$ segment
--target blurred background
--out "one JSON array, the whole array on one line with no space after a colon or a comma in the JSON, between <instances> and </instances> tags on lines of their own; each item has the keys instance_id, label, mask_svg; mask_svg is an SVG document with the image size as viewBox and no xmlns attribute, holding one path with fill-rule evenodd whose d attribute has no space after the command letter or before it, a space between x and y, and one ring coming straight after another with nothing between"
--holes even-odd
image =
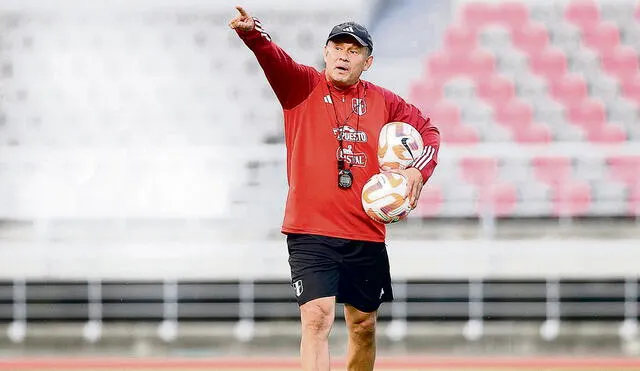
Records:
<instances>
[{"instance_id":1,"label":"blurred background","mask_svg":"<svg viewBox=\"0 0 640 371\"><path fill-rule=\"evenodd\" d=\"M298 309L291 289L285 241L279 231L287 191L281 109L253 55L227 25L235 15L234 2L207 0L4 0L0 2L0 357L56 355L135 356L297 355L298 347ZM439 165L409 219L389 227L389 248L396 301L380 309L379 353L385 355L635 356L640 353L638 328L640 253L640 72L640 5L635 1L480 1L248 0L239 5L258 18L274 40L299 62L323 69L321 52L331 26L350 19L368 26L375 42L374 67L363 78L396 92L428 115L443 134ZM337 356L344 354L345 335L340 307L331 342Z\"/></svg>"}]
</instances>

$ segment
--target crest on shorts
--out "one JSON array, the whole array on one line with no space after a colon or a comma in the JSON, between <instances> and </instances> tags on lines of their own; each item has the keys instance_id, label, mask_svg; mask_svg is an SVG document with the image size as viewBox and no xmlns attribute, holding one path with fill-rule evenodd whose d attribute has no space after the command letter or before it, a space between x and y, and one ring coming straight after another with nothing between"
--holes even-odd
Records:
<instances>
[{"instance_id":1,"label":"crest on shorts","mask_svg":"<svg viewBox=\"0 0 640 371\"><path fill-rule=\"evenodd\" d=\"M302 280L298 280L294 282L293 281L292 287L293 287L295 291L295 295L298 297L302 294L304 289L303 287Z\"/></svg>"}]
</instances>

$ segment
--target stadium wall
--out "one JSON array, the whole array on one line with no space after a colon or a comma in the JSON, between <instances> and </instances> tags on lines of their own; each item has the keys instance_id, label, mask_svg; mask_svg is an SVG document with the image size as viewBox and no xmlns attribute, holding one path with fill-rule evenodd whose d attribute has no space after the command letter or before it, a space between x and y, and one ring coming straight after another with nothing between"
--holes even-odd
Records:
<instances>
[{"instance_id":1,"label":"stadium wall","mask_svg":"<svg viewBox=\"0 0 640 371\"><path fill-rule=\"evenodd\" d=\"M97 240L95 243L60 245L61 244L6 242L0 250L0 279L111 279L120 280L205 279L211 280L244 279L285 280L289 278L285 241L259 241L235 243L231 242L193 244L177 243L124 243L116 245L102 245ZM572 278L637 277L640 271L640 251L637 240L555 240L490 241L474 240L424 241L391 240L388 244L393 278L398 279L437 279L510 278L514 279L537 278Z\"/></svg>"}]
</instances>

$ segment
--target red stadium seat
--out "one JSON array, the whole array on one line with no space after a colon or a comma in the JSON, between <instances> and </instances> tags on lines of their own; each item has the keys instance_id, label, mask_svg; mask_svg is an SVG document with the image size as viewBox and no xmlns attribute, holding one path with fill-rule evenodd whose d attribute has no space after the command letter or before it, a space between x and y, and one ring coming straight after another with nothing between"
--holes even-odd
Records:
<instances>
[{"instance_id":1,"label":"red stadium seat","mask_svg":"<svg viewBox=\"0 0 640 371\"><path fill-rule=\"evenodd\" d=\"M513 29L519 28L529 20L529 11L527 6L525 3L518 1L509 1L507 2L501 2L497 4L493 15L494 21L504 25L506 25Z\"/></svg>"},{"instance_id":2,"label":"red stadium seat","mask_svg":"<svg viewBox=\"0 0 640 371\"><path fill-rule=\"evenodd\" d=\"M640 185L640 156L613 156L607 159L609 175L614 179L632 186L636 185Z\"/></svg>"},{"instance_id":3,"label":"red stadium seat","mask_svg":"<svg viewBox=\"0 0 640 371\"><path fill-rule=\"evenodd\" d=\"M523 3L519 1L513 1L511 2L503 2L495 5L490 3L482 2L470 2L464 5L461 11L461 22L472 29L477 30L490 24L499 24L507 26L510 28L518 28L529 19L529 11L527 6Z\"/></svg>"},{"instance_id":4,"label":"red stadium seat","mask_svg":"<svg viewBox=\"0 0 640 371\"><path fill-rule=\"evenodd\" d=\"M477 185L485 184L494 182L497 178L498 174L498 162L497 158L475 157L465 157L460 160L459 164L459 168L461 171L461 178L467 182Z\"/></svg>"},{"instance_id":5,"label":"red stadium seat","mask_svg":"<svg viewBox=\"0 0 640 371\"><path fill-rule=\"evenodd\" d=\"M635 102L640 103L640 74L639 74L621 81L621 88L622 92L626 97Z\"/></svg>"},{"instance_id":6,"label":"red stadium seat","mask_svg":"<svg viewBox=\"0 0 640 371\"><path fill-rule=\"evenodd\" d=\"M620 31L615 23L608 22L604 22L593 26L595 27L583 30L582 39L587 46L601 53L612 50L613 49L620 45Z\"/></svg>"},{"instance_id":7,"label":"red stadium seat","mask_svg":"<svg viewBox=\"0 0 640 371\"><path fill-rule=\"evenodd\" d=\"M571 158L559 156L548 156L546 157L536 157L532 159L532 163L535 177L543 183L552 184L563 183L570 179L572 174L572 163Z\"/></svg>"},{"instance_id":8,"label":"red stadium seat","mask_svg":"<svg viewBox=\"0 0 640 371\"><path fill-rule=\"evenodd\" d=\"M517 98L515 98L497 107L496 108L495 117L497 121L504 125L514 128L515 127L524 127L530 125L533 119L533 109L530 104Z\"/></svg>"},{"instance_id":9,"label":"red stadium seat","mask_svg":"<svg viewBox=\"0 0 640 371\"><path fill-rule=\"evenodd\" d=\"M591 203L591 189L588 183L576 181L570 181L553 188L553 194L552 198L555 214L561 216L578 216L585 215L589 210Z\"/></svg>"},{"instance_id":10,"label":"red stadium seat","mask_svg":"<svg viewBox=\"0 0 640 371\"><path fill-rule=\"evenodd\" d=\"M570 121L575 124L584 128L588 131L596 127L603 126L606 121L606 109L602 102L591 98L587 98L582 101L569 106L569 112L568 116Z\"/></svg>"},{"instance_id":11,"label":"red stadium seat","mask_svg":"<svg viewBox=\"0 0 640 371\"><path fill-rule=\"evenodd\" d=\"M426 184L423 188L420 194L416 208L412 211L410 215L422 217L430 217L438 215L441 211L444 199L442 189L437 185Z\"/></svg>"},{"instance_id":12,"label":"red stadium seat","mask_svg":"<svg viewBox=\"0 0 640 371\"><path fill-rule=\"evenodd\" d=\"M456 75L464 75L474 77L478 77L491 74L495 71L495 57L488 51L482 49L454 51L436 53L429 58L428 63L428 77L439 82L445 81Z\"/></svg>"},{"instance_id":13,"label":"red stadium seat","mask_svg":"<svg viewBox=\"0 0 640 371\"><path fill-rule=\"evenodd\" d=\"M514 137L515 141L519 143L530 144L548 144L553 140L553 136L551 130L546 126L538 124L531 124L531 125L520 127L514 130Z\"/></svg>"},{"instance_id":14,"label":"red stadium seat","mask_svg":"<svg viewBox=\"0 0 640 371\"><path fill-rule=\"evenodd\" d=\"M477 131L474 127L467 125L462 125L453 127L442 132L442 141L446 143L462 145L471 145L479 143L479 135Z\"/></svg>"},{"instance_id":15,"label":"red stadium seat","mask_svg":"<svg viewBox=\"0 0 640 371\"><path fill-rule=\"evenodd\" d=\"M465 4L461 10L462 23L474 30L476 30L494 21L495 17L495 8L492 4L481 2L470 2Z\"/></svg>"},{"instance_id":16,"label":"red stadium seat","mask_svg":"<svg viewBox=\"0 0 640 371\"><path fill-rule=\"evenodd\" d=\"M428 102L425 109L423 111L424 114L430 117L434 124L440 127L458 127L461 123L461 114L459 106L451 101L444 100L434 103Z\"/></svg>"},{"instance_id":17,"label":"red stadium seat","mask_svg":"<svg viewBox=\"0 0 640 371\"><path fill-rule=\"evenodd\" d=\"M501 75L491 75L480 79L478 83L478 95L483 99L490 103L494 106L498 106L511 100L515 95L515 86L511 80Z\"/></svg>"},{"instance_id":18,"label":"red stadium seat","mask_svg":"<svg viewBox=\"0 0 640 371\"><path fill-rule=\"evenodd\" d=\"M530 55L536 54L542 52L549 44L550 38L547 29L543 24L536 22L528 22L517 28L514 28L512 32L512 41L515 46Z\"/></svg>"},{"instance_id":19,"label":"red stadium seat","mask_svg":"<svg viewBox=\"0 0 640 371\"><path fill-rule=\"evenodd\" d=\"M610 125L599 126L587 130L587 139L591 142L595 143L606 144L623 143L627 141L627 133L622 127L615 125L610 124Z\"/></svg>"},{"instance_id":20,"label":"red stadium seat","mask_svg":"<svg viewBox=\"0 0 640 371\"><path fill-rule=\"evenodd\" d=\"M419 107L429 106L436 102L440 101L443 97L443 93L442 86L436 82L432 80L427 80L425 81L420 81L412 85L410 90L409 99L412 103Z\"/></svg>"},{"instance_id":21,"label":"red stadium seat","mask_svg":"<svg viewBox=\"0 0 640 371\"><path fill-rule=\"evenodd\" d=\"M443 81L456 74L450 59L450 54L445 52L439 51L430 56L427 62L428 75L430 79L434 80Z\"/></svg>"},{"instance_id":22,"label":"red stadium seat","mask_svg":"<svg viewBox=\"0 0 640 371\"><path fill-rule=\"evenodd\" d=\"M568 21L577 25L582 29L586 29L592 27L600 21L600 11L597 2L593 0L574 0L567 5L565 9L565 17Z\"/></svg>"},{"instance_id":23,"label":"red stadium seat","mask_svg":"<svg viewBox=\"0 0 640 371\"><path fill-rule=\"evenodd\" d=\"M581 75L575 74L567 74L559 79L550 81L550 91L552 96L559 101L570 106L587 98L588 94L588 90L587 83Z\"/></svg>"},{"instance_id":24,"label":"red stadium seat","mask_svg":"<svg viewBox=\"0 0 640 371\"><path fill-rule=\"evenodd\" d=\"M639 70L638 67L638 56L636 50L628 46L619 46L619 47L606 51L602 55L601 64L602 62L602 68L607 72L623 80L637 75Z\"/></svg>"},{"instance_id":25,"label":"red stadium seat","mask_svg":"<svg viewBox=\"0 0 640 371\"><path fill-rule=\"evenodd\" d=\"M447 52L465 51L474 50L477 45L477 35L474 29L460 25L450 25L444 35L444 50Z\"/></svg>"},{"instance_id":26,"label":"red stadium seat","mask_svg":"<svg viewBox=\"0 0 640 371\"><path fill-rule=\"evenodd\" d=\"M549 80L555 80L565 75L567 71L567 58L563 51L555 47L549 47L537 54L531 55L530 67L534 73L545 77Z\"/></svg>"},{"instance_id":27,"label":"red stadium seat","mask_svg":"<svg viewBox=\"0 0 640 371\"><path fill-rule=\"evenodd\" d=\"M481 49L477 49L470 52L468 50L465 54L466 58L462 58L458 59L461 63L459 68L463 74L477 78L493 74L495 70L496 63L495 58L491 52Z\"/></svg>"},{"instance_id":28,"label":"red stadium seat","mask_svg":"<svg viewBox=\"0 0 640 371\"><path fill-rule=\"evenodd\" d=\"M477 211L480 215L485 212L492 214L498 217L509 216L513 213L517 205L517 190L514 184L503 182L493 182L481 187L480 190L477 206Z\"/></svg>"}]
</instances>

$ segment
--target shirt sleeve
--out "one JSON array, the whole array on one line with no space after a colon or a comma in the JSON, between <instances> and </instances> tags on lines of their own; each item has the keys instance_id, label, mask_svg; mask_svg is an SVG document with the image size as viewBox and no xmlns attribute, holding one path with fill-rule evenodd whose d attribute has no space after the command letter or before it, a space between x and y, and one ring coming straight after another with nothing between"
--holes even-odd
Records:
<instances>
[{"instance_id":1,"label":"shirt sleeve","mask_svg":"<svg viewBox=\"0 0 640 371\"><path fill-rule=\"evenodd\" d=\"M440 143L440 135L439 131L431 122L430 118L424 116L419 109L403 100L401 97L387 90L383 90L387 109L389 116L387 122L393 122L395 121L408 123L417 129L423 139L424 149L420 156L416 158L411 167L418 169L421 173L425 184L433 173L438 161L438 154Z\"/></svg>"},{"instance_id":2,"label":"shirt sleeve","mask_svg":"<svg viewBox=\"0 0 640 371\"><path fill-rule=\"evenodd\" d=\"M282 49L274 43L268 33L264 31L259 20L254 18L255 25L253 30L249 31L245 31L235 30L243 41L255 55L259 63L265 74L267 79L275 94L284 109L289 109L296 106L307 98L319 80L320 73L314 68L297 63Z\"/></svg>"}]
</instances>

